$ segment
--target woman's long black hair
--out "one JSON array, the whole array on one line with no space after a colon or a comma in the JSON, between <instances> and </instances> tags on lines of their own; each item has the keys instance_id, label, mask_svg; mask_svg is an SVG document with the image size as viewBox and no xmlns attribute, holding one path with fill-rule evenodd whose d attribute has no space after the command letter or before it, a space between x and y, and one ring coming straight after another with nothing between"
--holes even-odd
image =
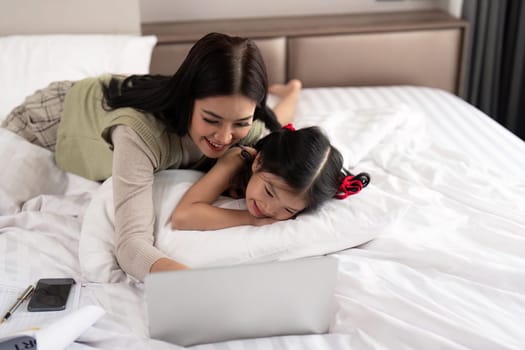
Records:
<instances>
[{"instance_id":1,"label":"woman's long black hair","mask_svg":"<svg viewBox=\"0 0 525 350\"><path fill-rule=\"evenodd\" d=\"M305 197L307 204L304 211L314 211L327 200L336 197L340 189L341 184L346 176L352 176L350 172L343 167L343 156L330 142L327 136L316 126L302 128L294 131L284 128L269 134L257 142L254 147L258 152L261 162L259 170L273 174L281 178L293 189ZM243 170L235 180L233 185L235 192L244 191L252 174L250 160L245 166ZM365 173L360 173L354 177L361 182L362 187L366 187L370 181L370 176Z\"/></svg>"},{"instance_id":2,"label":"woman's long black hair","mask_svg":"<svg viewBox=\"0 0 525 350\"><path fill-rule=\"evenodd\" d=\"M214 96L239 94L249 98L256 102L254 119L262 120L270 130L277 130L280 126L274 113L266 105L268 82L266 68L261 54L254 41L244 38L230 36L218 33L209 33L196 42L181 65L173 76L151 75L133 75L121 80L113 77L108 85L103 87L104 100L106 106L112 109L123 107L131 107L149 113L164 121L169 129L182 136L187 133L193 110L194 100Z\"/></svg>"}]
</instances>

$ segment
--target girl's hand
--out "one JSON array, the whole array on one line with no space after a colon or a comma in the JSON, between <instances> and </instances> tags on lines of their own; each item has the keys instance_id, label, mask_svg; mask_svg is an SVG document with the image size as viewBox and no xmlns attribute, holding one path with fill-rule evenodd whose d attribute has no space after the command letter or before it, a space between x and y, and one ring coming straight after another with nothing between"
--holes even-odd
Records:
<instances>
[{"instance_id":1,"label":"girl's hand","mask_svg":"<svg viewBox=\"0 0 525 350\"><path fill-rule=\"evenodd\" d=\"M240 180L240 178L244 172L248 171L252 164L257 152L254 148L242 146L230 148L218 161L217 165L223 168L227 168L235 171L231 175L231 180L229 184L229 187L223 194L235 199L243 198L245 190L241 184L244 182Z\"/></svg>"},{"instance_id":2,"label":"girl's hand","mask_svg":"<svg viewBox=\"0 0 525 350\"><path fill-rule=\"evenodd\" d=\"M253 159L257 154L257 150L251 147L245 146L241 146L237 147L233 147L227 150L225 154L218 159L217 163L224 164L229 164L233 163L241 165L245 162L250 160L250 158Z\"/></svg>"}]
</instances>

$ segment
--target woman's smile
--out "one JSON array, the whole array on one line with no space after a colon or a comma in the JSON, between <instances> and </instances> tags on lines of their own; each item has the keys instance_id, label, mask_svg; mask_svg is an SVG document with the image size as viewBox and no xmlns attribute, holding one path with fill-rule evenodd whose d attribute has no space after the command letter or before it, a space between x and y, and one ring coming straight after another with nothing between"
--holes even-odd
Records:
<instances>
[{"instance_id":1,"label":"woman's smile","mask_svg":"<svg viewBox=\"0 0 525 350\"><path fill-rule=\"evenodd\" d=\"M208 144L211 149L216 152L221 152L228 148L231 144L232 143L224 144L218 143L213 141L206 137L204 137L205 140Z\"/></svg>"}]
</instances>

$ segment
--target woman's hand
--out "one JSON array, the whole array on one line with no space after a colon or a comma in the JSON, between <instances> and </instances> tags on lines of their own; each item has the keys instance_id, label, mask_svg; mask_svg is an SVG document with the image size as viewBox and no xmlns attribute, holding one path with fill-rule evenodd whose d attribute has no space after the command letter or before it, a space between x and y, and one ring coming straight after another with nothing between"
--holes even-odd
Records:
<instances>
[{"instance_id":1,"label":"woman's hand","mask_svg":"<svg viewBox=\"0 0 525 350\"><path fill-rule=\"evenodd\" d=\"M150 269L151 274L152 273L156 272L165 271L182 270L189 269L189 267L174 260L167 258L161 258L156 261L153 264Z\"/></svg>"}]
</instances>

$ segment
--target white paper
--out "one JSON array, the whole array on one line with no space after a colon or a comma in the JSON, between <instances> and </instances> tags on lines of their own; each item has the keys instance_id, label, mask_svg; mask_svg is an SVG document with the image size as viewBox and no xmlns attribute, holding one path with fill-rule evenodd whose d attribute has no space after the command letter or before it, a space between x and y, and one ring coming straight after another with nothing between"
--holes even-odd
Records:
<instances>
[{"instance_id":1,"label":"white paper","mask_svg":"<svg viewBox=\"0 0 525 350\"><path fill-rule=\"evenodd\" d=\"M101 317L105 312L101 307L93 305L88 305L82 307L59 318L47 325L40 328L29 329L22 331L9 334L0 339L0 346L3 340L7 340L19 336L28 336L36 340L36 343L39 350L62 350L72 343Z\"/></svg>"},{"instance_id":2,"label":"white paper","mask_svg":"<svg viewBox=\"0 0 525 350\"><path fill-rule=\"evenodd\" d=\"M38 347L39 350L60 350L65 348L73 342L102 316L105 312L101 307L93 305L87 305L58 319L48 326L43 328L35 333Z\"/></svg>"},{"instance_id":3,"label":"white paper","mask_svg":"<svg viewBox=\"0 0 525 350\"><path fill-rule=\"evenodd\" d=\"M77 280L74 286L73 284L66 306L66 309L61 311L31 312L27 311L27 305L30 300L25 300L12 315L7 321L0 325L0 337L14 333L18 333L22 331L28 331L37 330L77 309L79 304L80 294L80 285ZM13 304L27 286L28 285L15 284L7 282L0 282L0 313L4 314Z\"/></svg>"}]
</instances>

